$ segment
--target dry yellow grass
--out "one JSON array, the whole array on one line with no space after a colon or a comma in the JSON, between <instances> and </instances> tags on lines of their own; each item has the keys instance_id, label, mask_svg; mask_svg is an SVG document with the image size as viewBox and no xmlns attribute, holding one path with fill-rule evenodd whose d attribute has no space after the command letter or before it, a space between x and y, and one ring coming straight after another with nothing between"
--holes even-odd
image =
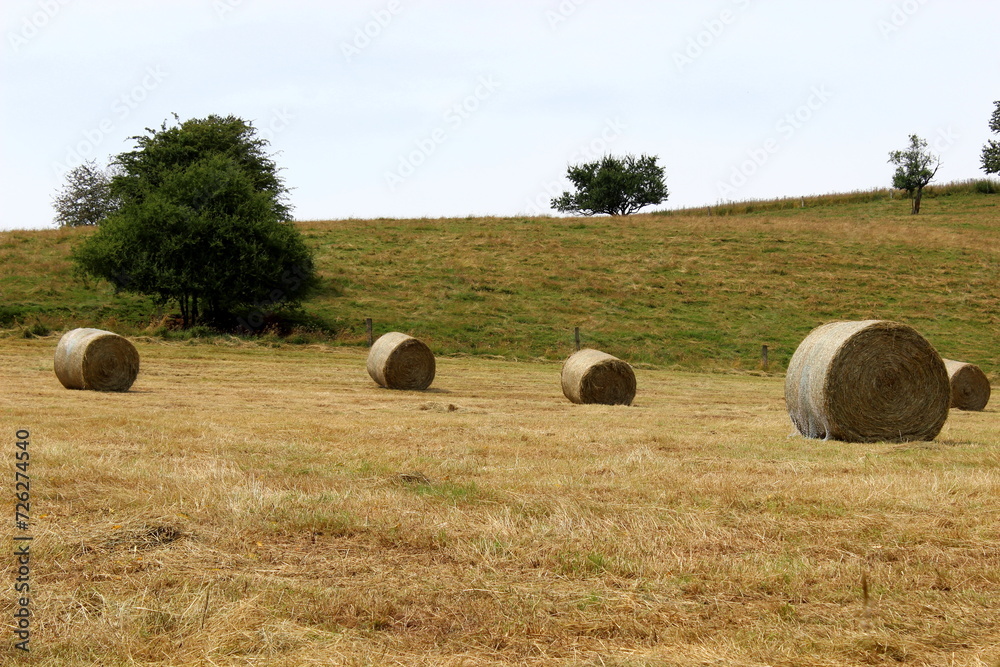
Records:
<instances>
[{"instance_id":1,"label":"dry yellow grass","mask_svg":"<svg viewBox=\"0 0 1000 667\"><path fill-rule=\"evenodd\" d=\"M433 389L422 393L381 390L367 377L364 350L136 342L143 359L142 374L128 394L65 391L51 371L56 336L36 340L0 339L0 394L9 470L13 470L13 433L22 427L32 431L34 665L827 665L881 664L995 666L1000 655L1000 473L996 411L952 414L936 442L901 445L822 442L795 437L783 404L783 378L637 370L640 390L632 407L572 406L561 396L558 365L441 357ZM0 663L18 659L9 636L0 645ZM7 588L2 605L9 620L14 594Z\"/></svg>"}]
</instances>

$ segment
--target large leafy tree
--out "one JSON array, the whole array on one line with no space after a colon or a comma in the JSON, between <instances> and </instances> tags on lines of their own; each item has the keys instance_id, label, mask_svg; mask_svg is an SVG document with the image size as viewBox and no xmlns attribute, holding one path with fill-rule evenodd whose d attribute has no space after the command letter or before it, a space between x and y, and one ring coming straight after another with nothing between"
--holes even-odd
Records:
<instances>
[{"instance_id":1,"label":"large leafy tree","mask_svg":"<svg viewBox=\"0 0 1000 667\"><path fill-rule=\"evenodd\" d=\"M940 158L927 150L927 142L916 135L910 135L910 144L906 150L899 150L890 152L889 163L897 167L892 182L894 188L905 190L911 198L911 214L919 214L923 189L931 182L940 166Z\"/></svg>"},{"instance_id":2,"label":"large leafy tree","mask_svg":"<svg viewBox=\"0 0 1000 667\"><path fill-rule=\"evenodd\" d=\"M637 157L629 154L621 158L609 155L597 161L572 166L568 168L567 176L576 188L575 192L565 192L559 197L552 200L552 206L562 212L569 212L587 215L601 214L618 215L630 215L645 206L659 204L668 197L663 168L657 165L657 157L644 155Z\"/></svg>"},{"instance_id":3,"label":"large leafy tree","mask_svg":"<svg viewBox=\"0 0 1000 667\"><path fill-rule=\"evenodd\" d=\"M55 223L62 227L91 226L99 224L118 208L118 202L111 192L111 178L107 171L99 167L95 160L88 160L66 173L65 183L53 199L53 206L56 212Z\"/></svg>"},{"instance_id":4,"label":"large leafy tree","mask_svg":"<svg viewBox=\"0 0 1000 667\"><path fill-rule=\"evenodd\" d=\"M138 148L115 157L114 163L120 172L111 181L111 190L121 207L74 251L74 259L86 273L112 282L122 291L153 295L159 303L177 302L185 327L201 322L222 327L233 327L240 312L270 313L300 301L316 283L312 254L291 221L286 189L273 159L266 153L267 142L257 136L252 124L239 118L212 116L194 119L147 130L147 135L134 137Z\"/></svg>"},{"instance_id":5,"label":"large leafy tree","mask_svg":"<svg viewBox=\"0 0 1000 667\"><path fill-rule=\"evenodd\" d=\"M984 147L982 153L982 167L987 174L1000 174L1000 142L990 139ZM992 115L989 127L993 133L1000 133L1000 101L995 101L995 109Z\"/></svg>"}]
</instances>

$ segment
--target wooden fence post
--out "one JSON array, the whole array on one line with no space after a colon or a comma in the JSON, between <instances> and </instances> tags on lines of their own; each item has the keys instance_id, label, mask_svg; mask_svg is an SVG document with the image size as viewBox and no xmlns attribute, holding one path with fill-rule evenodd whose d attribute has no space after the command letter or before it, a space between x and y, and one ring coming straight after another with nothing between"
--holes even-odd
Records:
<instances>
[{"instance_id":1,"label":"wooden fence post","mask_svg":"<svg viewBox=\"0 0 1000 667\"><path fill-rule=\"evenodd\" d=\"M367 341L370 348L373 344L373 329L372 318L366 318L365 323L366 325Z\"/></svg>"},{"instance_id":2,"label":"wooden fence post","mask_svg":"<svg viewBox=\"0 0 1000 667\"><path fill-rule=\"evenodd\" d=\"M574 333L575 343L576 350L579 351L581 348L580 335L580 331L579 327L575 327Z\"/></svg>"},{"instance_id":3,"label":"wooden fence post","mask_svg":"<svg viewBox=\"0 0 1000 667\"><path fill-rule=\"evenodd\" d=\"M761 356L762 369L767 373L769 365L769 360L768 356L769 352L768 345L764 344L766 345L762 345Z\"/></svg>"}]
</instances>

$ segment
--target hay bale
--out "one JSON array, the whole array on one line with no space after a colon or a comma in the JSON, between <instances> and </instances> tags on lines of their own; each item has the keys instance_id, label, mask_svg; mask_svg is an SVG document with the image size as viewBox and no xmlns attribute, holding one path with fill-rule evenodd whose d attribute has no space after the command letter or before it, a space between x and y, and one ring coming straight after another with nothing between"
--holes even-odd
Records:
<instances>
[{"instance_id":1,"label":"hay bale","mask_svg":"<svg viewBox=\"0 0 1000 667\"><path fill-rule=\"evenodd\" d=\"M630 405L636 393L636 380L632 367L627 363L601 351L590 349L582 349L567 358L562 367L561 380L564 395L571 401L580 404Z\"/></svg>"},{"instance_id":2,"label":"hay bale","mask_svg":"<svg viewBox=\"0 0 1000 667\"><path fill-rule=\"evenodd\" d=\"M983 371L977 365L948 359L944 359L951 386L951 407L969 411L982 411L988 403L991 393L991 388L989 380Z\"/></svg>"},{"instance_id":3,"label":"hay bale","mask_svg":"<svg viewBox=\"0 0 1000 667\"><path fill-rule=\"evenodd\" d=\"M98 329L78 328L65 333L58 342L54 358L54 371L65 388L104 391L127 391L135 381L139 370L139 356L133 343L114 333Z\"/></svg>"},{"instance_id":4,"label":"hay bale","mask_svg":"<svg viewBox=\"0 0 1000 667\"><path fill-rule=\"evenodd\" d=\"M423 390L428 388L434 379L435 371L435 358L430 349L420 340L398 332L391 332L380 337L371 347L367 362L368 373L377 384L390 389L413 390Z\"/></svg>"},{"instance_id":5,"label":"hay bale","mask_svg":"<svg viewBox=\"0 0 1000 667\"><path fill-rule=\"evenodd\" d=\"M816 328L803 340L790 361L785 380L786 407L796 428L804 436L854 442L934 440L948 416L951 391L945 366L935 349L911 327L896 322L869 320L831 323Z\"/></svg>"}]
</instances>

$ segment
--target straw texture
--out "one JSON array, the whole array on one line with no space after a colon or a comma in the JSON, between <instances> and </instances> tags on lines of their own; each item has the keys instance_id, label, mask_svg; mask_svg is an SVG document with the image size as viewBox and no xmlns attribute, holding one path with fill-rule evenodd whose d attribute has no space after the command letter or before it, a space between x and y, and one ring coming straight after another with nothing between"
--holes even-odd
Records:
<instances>
[{"instance_id":1,"label":"straw texture","mask_svg":"<svg viewBox=\"0 0 1000 667\"><path fill-rule=\"evenodd\" d=\"M562 367L561 382L564 395L571 401L580 404L631 405L636 392L636 380L632 367L627 363L601 351L590 349L582 349L567 358Z\"/></svg>"},{"instance_id":2,"label":"straw texture","mask_svg":"<svg viewBox=\"0 0 1000 667\"><path fill-rule=\"evenodd\" d=\"M98 329L78 328L64 334L57 345L54 358L54 371L65 388L72 389L125 392L132 386L139 372L139 356L133 343L114 333Z\"/></svg>"},{"instance_id":3,"label":"straw texture","mask_svg":"<svg viewBox=\"0 0 1000 667\"><path fill-rule=\"evenodd\" d=\"M944 359L951 385L951 407L968 411L983 411L989 401L991 393L991 388L989 380L983 371L976 365L959 361Z\"/></svg>"},{"instance_id":4,"label":"straw texture","mask_svg":"<svg viewBox=\"0 0 1000 667\"><path fill-rule=\"evenodd\" d=\"M435 357L429 348L420 340L399 332L391 332L382 336L372 345L367 362L368 373L377 384L390 389L413 390L424 390L430 386L435 376Z\"/></svg>"},{"instance_id":5,"label":"straw texture","mask_svg":"<svg viewBox=\"0 0 1000 667\"><path fill-rule=\"evenodd\" d=\"M805 436L854 442L934 440L948 416L951 389L944 363L934 348L909 325L879 320L855 322L835 322L818 327L805 338L792 357L786 374L785 395L788 412L798 432Z\"/></svg>"}]
</instances>

